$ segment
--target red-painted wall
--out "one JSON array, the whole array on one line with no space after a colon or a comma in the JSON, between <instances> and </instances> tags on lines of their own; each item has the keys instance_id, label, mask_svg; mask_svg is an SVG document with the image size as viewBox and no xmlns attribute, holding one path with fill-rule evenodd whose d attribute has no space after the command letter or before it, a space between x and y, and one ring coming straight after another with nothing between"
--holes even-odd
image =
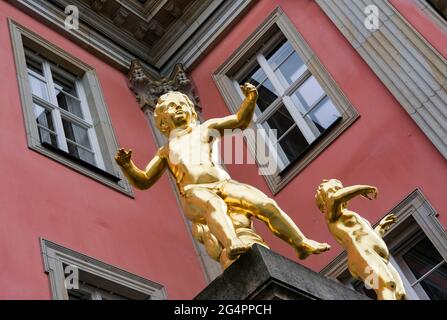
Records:
<instances>
[{"instance_id":1,"label":"red-painted wall","mask_svg":"<svg viewBox=\"0 0 447 320\"><path fill-rule=\"evenodd\" d=\"M144 117L127 85L126 76L52 30L0 0L0 151L2 183L0 189L0 299L46 299L51 297L48 276L44 273L38 238L42 237L165 285L170 299L191 298L205 286L204 277L166 175L148 192L135 191L134 200L27 148L25 131L7 19L11 18L94 67L98 74L120 146L133 148L136 163L143 167L156 150L150 130ZM315 189L323 178L340 178L345 185L366 183L378 186L380 192L378 201L354 200L350 206L374 223L418 186L436 210L443 225L447 226L446 200L442 186L447 177L446 162L404 110L313 0L260 0L249 11L191 72L206 118L225 116L229 112L211 76L273 10L278 6L283 9L360 114L360 118L274 198L309 238L331 243L334 247L329 253L308 258L304 264L318 271L342 251L327 230L323 217L314 204ZM440 53L447 57L447 36L410 0L390 0L393 4ZM255 165L227 165L233 178L256 186L271 196L265 181ZM263 225L257 224L257 230L261 232L273 249L297 261L291 248L270 234Z\"/></svg>"},{"instance_id":2,"label":"red-painted wall","mask_svg":"<svg viewBox=\"0 0 447 320\"><path fill-rule=\"evenodd\" d=\"M357 200L351 201L351 208L361 214L374 224L418 186L439 214L442 225L447 226L447 201L444 188L447 177L446 161L400 105L315 2L310 0L266 0L258 2L248 13L191 72L200 97L205 119L228 115L229 111L212 79L212 75L277 6L282 8L359 113L361 117L274 198L292 218L307 236L316 240L329 242L333 246L331 251L325 254L308 258L303 264L319 271L341 252L341 247L337 245L327 230L323 217L315 205L314 197L317 185L325 178L339 178L345 185L360 184L370 184L379 187L379 196L377 201ZM447 57L446 47L447 35L443 33L421 13L416 16L411 16L415 11L415 5L406 0L394 0L394 4L402 11L429 40L437 48ZM233 178L256 186L270 196L270 191L255 165L227 165ZM265 227L258 224L257 229L266 239L273 249L297 261L293 251L289 246L271 235Z\"/></svg>"},{"instance_id":3,"label":"red-painted wall","mask_svg":"<svg viewBox=\"0 0 447 320\"><path fill-rule=\"evenodd\" d=\"M133 149L136 163L143 167L156 151L150 130L144 116L127 86L126 76L42 24L4 2L0 1L0 169L2 180L0 186L0 299L47 299L51 297L48 277L44 272L40 249L39 236L164 285L170 299L191 298L205 286L204 277L169 183L165 175L151 190L144 193L136 191L134 200L27 148L26 136L7 19L11 18L95 68L100 80L119 144Z\"/></svg>"}]
</instances>

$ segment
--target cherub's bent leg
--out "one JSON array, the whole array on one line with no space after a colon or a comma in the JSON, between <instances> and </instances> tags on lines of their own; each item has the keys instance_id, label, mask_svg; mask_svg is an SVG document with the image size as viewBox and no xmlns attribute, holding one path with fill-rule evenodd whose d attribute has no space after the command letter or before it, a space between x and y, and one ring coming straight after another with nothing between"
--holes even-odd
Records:
<instances>
[{"instance_id":1,"label":"cherub's bent leg","mask_svg":"<svg viewBox=\"0 0 447 320\"><path fill-rule=\"evenodd\" d=\"M403 283L399 274L392 264L390 263L388 263L388 267L389 271L392 275L395 281L396 285L395 295L397 300L405 300L406 298L406 294L405 289Z\"/></svg>"},{"instance_id":2,"label":"cherub's bent leg","mask_svg":"<svg viewBox=\"0 0 447 320\"><path fill-rule=\"evenodd\" d=\"M298 252L300 258L304 259L310 254L317 254L326 251L330 248L329 245L320 243L306 238L287 214L280 209L276 202L254 187L231 180L229 181L220 188L221 195L227 205L240 207L249 211L260 220L266 223L272 233L292 245Z\"/></svg>"},{"instance_id":3,"label":"cherub's bent leg","mask_svg":"<svg viewBox=\"0 0 447 320\"><path fill-rule=\"evenodd\" d=\"M193 221L205 223L211 232L227 250L230 259L234 259L239 255L247 251L250 247L242 242L237 236L230 218L227 212L227 206L223 200L216 193L211 190L206 188L197 187L188 190L182 200L183 207L187 218Z\"/></svg>"},{"instance_id":4,"label":"cherub's bent leg","mask_svg":"<svg viewBox=\"0 0 447 320\"><path fill-rule=\"evenodd\" d=\"M378 300L396 300L396 282L394 276L390 271L387 263L383 259L383 258L375 254L370 253L361 249L358 252L360 255L359 261L352 263L356 265L356 273L358 273L363 281L373 288L376 293Z\"/></svg>"}]
</instances>

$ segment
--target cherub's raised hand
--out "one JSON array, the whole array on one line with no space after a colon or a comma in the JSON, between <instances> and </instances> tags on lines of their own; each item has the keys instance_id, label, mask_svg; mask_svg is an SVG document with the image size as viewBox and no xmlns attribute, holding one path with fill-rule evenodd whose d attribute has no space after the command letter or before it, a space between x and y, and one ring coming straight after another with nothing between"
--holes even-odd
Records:
<instances>
[{"instance_id":1,"label":"cherub's raised hand","mask_svg":"<svg viewBox=\"0 0 447 320\"><path fill-rule=\"evenodd\" d=\"M130 150L126 151L125 149L121 148L121 150L120 148L115 156L115 158L116 162L121 166L125 166L125 165L130 163L131 158L132 154L132 150Z\"/></svg>"},{"instance_id":2,"label":"cherub's raised hand","mask_svg":"<svg viewBox=\"0 0 447 320\"><path fill-rule=\"evenodd\" d=\"M366 188L362 196L370 200L377 199L378 192L377 188L373 187L371 187L367 189Z\"/></svg>"},{"instance_id":3,"label":"cherub's raised hand","mask_svg":"<svg viewBox=\"0 0 447 320\"><path fill-rule=\"evenodd\" d=\"M379 225L383 231L385 233L397 220L397 216L394 214L389 214L380 221Z\"/></svg>"},{"instance_id":4,"label":"cherub's raised hand","mask_svg":"<svg viewBox=\"0 0 447 320\"><path fill-rule=\"evenodd\" d=\"M254 101L258 98L258 92L255 86L249 83L245 83L242 87L241 85L240 87L244 95L245 96L250 99Z\"/></svg>"},{"instance_id":5,"label":"cherub's raised hand","mask_svg":"<svg viewBox=\"0 0 447 320\"><path fill-rule=\"evenodd\" d=\"M382 219L375 229L374 229L377 234L381 237L383 237L385 234L394 223L396 223L397 219L397 216L393 214L390 214L388 215Z\"/></svg>"}]
</instances>

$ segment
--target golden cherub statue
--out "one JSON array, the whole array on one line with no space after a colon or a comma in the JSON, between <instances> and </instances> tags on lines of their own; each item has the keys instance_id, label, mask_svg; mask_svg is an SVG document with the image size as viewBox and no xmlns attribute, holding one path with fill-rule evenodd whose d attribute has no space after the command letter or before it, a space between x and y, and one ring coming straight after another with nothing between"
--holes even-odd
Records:
<instances>
[{"instance_id":1,"label":"golden cherub statue","mask_svg":"<svg viewBox=\"0 0 447 320\"><path fill-rule=\"evenodd\" d=\"M251 218L255 217L266 223L271 232L288 243L297 250L299 258L303 259L312 254L318 254L328 250L330 246L306 238L290 218L279 207L276 202L254 187L232 180L228 173L214 161L212 154L216 131L221 137L226 129L246 129L252 120L258 96L256 88L250 83L240 87L245 96L237 114L225 117L213 119L200 123L191 100L185 95L179 92L170 92L160 97L154 112L154 116L157 127L169 139L167 144L159 149L144 171L137 168L131 160L132 151L119 150L115 158L131 184L140 189L147 189L152 186L167 168L173 174L181 197L181 201L186 217L193 222L193 236L205 244L208 254L226 268L241 254L245 252L255 243L265 244L260 236L256 234L252 228Z\"/></svg>"},{"instance_id":2,"label":"golden cherub statue","mask_svg":"<svg viewBox=\"0 0 447 320\"><path fill-rule=\"evenodd\" d=\"M389 260L390 256L387 246L382 238L391 225L396 222L395 214L390 214L380 221L379 225L373 230L369 222L355 212L347 209L348 201L359 195L371 200L377 197L377 188L365 185L360 185L344 187L338 179L324 180L318 188L315 196L318 208L324 213L329 230L335 238L337 242L345 248L347 252L349 270L354 279L359 279L375 290L378 300L404 300L406 295L401 278Z\"/></svg>"}]
</instances>

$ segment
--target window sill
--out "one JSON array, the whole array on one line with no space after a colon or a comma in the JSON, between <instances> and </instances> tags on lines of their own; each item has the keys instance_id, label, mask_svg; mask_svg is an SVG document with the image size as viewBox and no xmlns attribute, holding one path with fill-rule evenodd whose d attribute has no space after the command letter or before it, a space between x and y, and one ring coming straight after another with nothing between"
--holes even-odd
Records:
<instances>
[{"instance_id":1,"label":"window sill","mask_svg":"<svg viewBox=\"0 0 447 320\"><path fill-rule=\"evenodd\" d=\"M75 157L66 152L55 147L50 144L37 142L32 139L33 143L28 144L31 149L70 168L76 171L121 193L132 198L135 198L133 192L129 184L121 178L94 166L91 164Z\"/></svg>"},{"instance_id":2,"label":"window sill","mask_svg":"<svg viewBox=\"0 0 447 320\"><path fill-rule=\"evenodd\" d=\"M118 177L89 163L72 155L71 154L52 145L48 143L44 142L40 144L43 147L54 153L66 158L68 160L82 166L91 171L109 180L115 182L113 183L118 183L122 179Z\"/></svg>"}]
</instances>

